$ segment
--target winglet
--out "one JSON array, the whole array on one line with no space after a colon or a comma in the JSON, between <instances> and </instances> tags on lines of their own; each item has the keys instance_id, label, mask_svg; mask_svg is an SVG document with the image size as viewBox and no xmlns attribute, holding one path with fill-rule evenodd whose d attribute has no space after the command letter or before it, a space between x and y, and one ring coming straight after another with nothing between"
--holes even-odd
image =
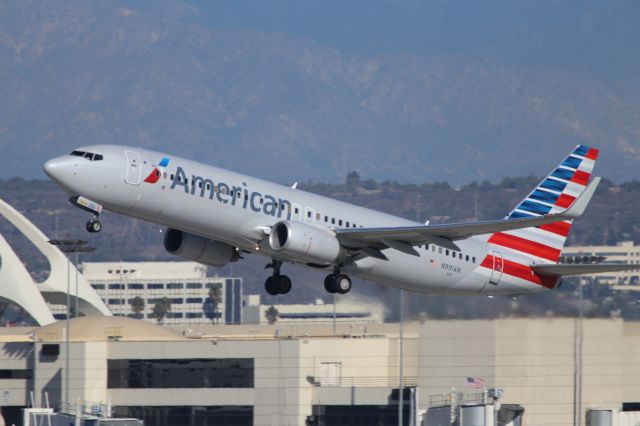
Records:
<instances>
[{"instance_id":1,"label":"winglet","mask_svg":"<svg viewBox=\"0 0 640 426\"><path fill-rule=\"evenodd\" d=\"M597 187L601 180L601 177L594 177L584 190L582 194L577 198L565 212L561 213L564 216L566 216L572 219L580 217L584 212L587 206L595 192Z\"/></svg>"}]
</instances>

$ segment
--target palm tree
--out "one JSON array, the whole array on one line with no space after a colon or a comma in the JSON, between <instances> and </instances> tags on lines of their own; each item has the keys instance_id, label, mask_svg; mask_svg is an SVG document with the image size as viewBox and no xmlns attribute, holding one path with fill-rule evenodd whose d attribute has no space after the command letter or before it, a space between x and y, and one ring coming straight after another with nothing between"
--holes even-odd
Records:
<instances>
[{"instance_id":1,"label":"palm tree","mask_svg":"<svg viewBox=\"0 0 640 426\"><path fill-rule=\"evenodd\" d=\"M130 304L131 308L134 313L136 318L142 318L141 314L144 310L145 306L145 302L143 298L139 296L137 296L131 300Z\"/></svg>"},{"instance_id":2,"label":"palm tree","mask_svg":"<svg viewBox=\"0 0 640 426\"><path fill-rule=\"evenodd\" d=\"M211 301L213 311L213 315L212 322L214 323L219 321L217 313L219 304L222 302L222 290L220 284L215 284L210 287L209 292L209 298Z\"/></svg>"},{"instance_id":3,"label":"palm tree","mask_svg":"<svg viewBox=\"0 0 640 426\"><path fill-rule=\"evenodd\" d=\"M265 312L265 316L269 324L274 324L277 320L279 315L279 311L272 305Z\"/></svg>"},{"instance_id":4,"label":"palm tree","mask_svg":"<svg viewBox=\"0 0 640 426\"><path fill-rule=\"evenodd\" d=\"M159 323L163 323L162 322L167 313L171 311L171 301L168 297L164 297L158 300L154 306L152 313Z\"/></svg>"}]
</instances>

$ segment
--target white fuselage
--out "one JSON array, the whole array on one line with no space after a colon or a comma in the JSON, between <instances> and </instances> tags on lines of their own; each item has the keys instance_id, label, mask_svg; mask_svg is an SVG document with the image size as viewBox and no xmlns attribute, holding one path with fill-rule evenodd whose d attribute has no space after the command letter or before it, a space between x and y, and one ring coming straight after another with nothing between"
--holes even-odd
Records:
<instances>
[{"instance_id":1,"label":"white fuselage","mask_svg":"<svg viewBox=\"0 0 640 426\"><path fill-rule=\"evenodd\" d=\"M271 250L267 235L271 226L281 220L299 221L315 226L335 229L349 227L396 227L421 225L416 222L245 175L174 156L137 148L109 145L96 145L77 149L103 155L101 161L92 161L78 156L66 155L50 160L45 167L46 172L69 194L82 196L101 204L105 209L230 244L243 250L285 261L292 261ZM419 292L445 294L518 294L543 291L557 286L542 285L522 274L509 275L509 264L530 265L534 260L526 256L509 252L487 243L488 236L477 236L455 242L461 251L457 252L434 245L415 247L420 256L409 255L393 249L382 250L388 261L367 256L346 266L343 272L385 285Z\"/></svg>"}]
</instances>

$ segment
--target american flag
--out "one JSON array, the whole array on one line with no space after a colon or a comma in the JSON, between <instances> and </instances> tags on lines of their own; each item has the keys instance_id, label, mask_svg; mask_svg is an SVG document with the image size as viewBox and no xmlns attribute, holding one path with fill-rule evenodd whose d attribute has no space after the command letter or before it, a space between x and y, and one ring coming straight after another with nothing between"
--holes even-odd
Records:
<instances>
[{"instance_id":1,"label":"american flag","mask_svg":"<svg viewBox=\"0 0 640 426\"><path fill-rule=\"evenodd\" d=\"M473 377L466 377L465 382L465 386L473 388L483 388L485 385L485 381L483 378Z\"/></svg>"}]
</instances>

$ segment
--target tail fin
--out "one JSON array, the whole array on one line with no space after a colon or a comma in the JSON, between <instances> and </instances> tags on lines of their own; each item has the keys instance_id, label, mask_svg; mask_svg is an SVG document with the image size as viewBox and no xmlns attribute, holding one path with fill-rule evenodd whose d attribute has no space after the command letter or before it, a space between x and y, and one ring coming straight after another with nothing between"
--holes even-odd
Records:
<instances>
[{"instance_id":1,"label":"tail fin","mask_svg":"<svg viewBox=\"0 0 640 426\"><path fill-rule=\"evenodd\" d=\"M525 197L509 215L510 218L533 217L563 211L573 203L584 191L588 182L600 150L583 145L578 145L572 153L555 169L530 193ZM564 245L572 223L571 219L537 227L494 233L487 242L534 257L545 263L557 263L561 250Z\"/></svg>"}]
</instances>

